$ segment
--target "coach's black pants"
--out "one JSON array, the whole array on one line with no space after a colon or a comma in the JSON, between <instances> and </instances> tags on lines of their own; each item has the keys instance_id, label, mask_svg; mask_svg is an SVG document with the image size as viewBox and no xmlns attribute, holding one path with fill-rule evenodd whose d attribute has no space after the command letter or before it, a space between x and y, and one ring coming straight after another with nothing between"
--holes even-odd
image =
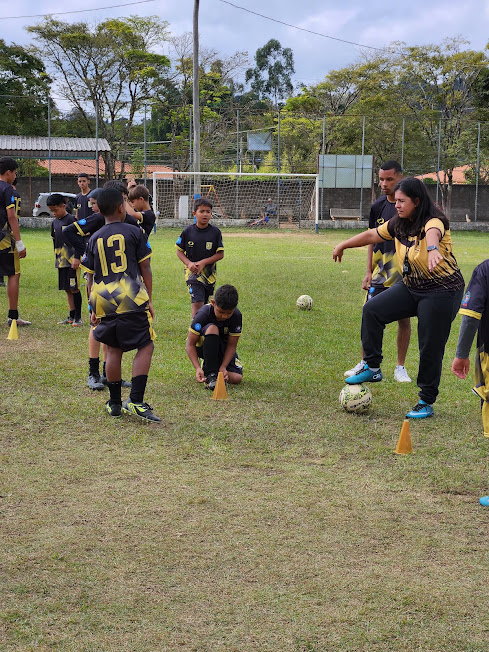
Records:
<instances>
[{"instance_id":1,"label":"coach's black pants","mask_svg":"<svg viewBox=\"0 0 489 652\"><path fill-rule=\"evenodd\" d=\"M361 336L367 364L375 368L380 366L382 359L382 346L384 329L386 324L410 317L418 316L418 335L420 358L417 383L420 390L419 397L430 405L436 400L441 374L445 346L449 336L452 322L458 312L464 289L453 291L420 292L409 289L402 282L397 284L365 303L363 309Z\"/></svg>"}]
</instances>

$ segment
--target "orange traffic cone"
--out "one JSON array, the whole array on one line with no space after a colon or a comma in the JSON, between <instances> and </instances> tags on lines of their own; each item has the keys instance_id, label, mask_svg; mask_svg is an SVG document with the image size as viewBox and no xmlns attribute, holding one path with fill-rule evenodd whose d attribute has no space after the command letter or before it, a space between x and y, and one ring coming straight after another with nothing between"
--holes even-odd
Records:
<instances>
[{"instance_id":1,"label":"orange traffic cone","mask_svg":"<svg viewBox=\"0 0 489 652\"><path fill-rule=\"evenodd\" d=\"M223 400L228 398L224 377L223 372L219 372L216 384L214 391L212 395L212 399L217 400Z\"/></svg>"},{"instance_id":2,"label":"orange traffic cone","mask_svg":"<svg viewBox=\"0 0 489 652\"><path fill-rule=\"evenodd\" d=\"M394 452L397 454L406 454L411 453L413 449L411 440L409 419L405 419L402 426L398 441L396 448Z\"/></svg>"},{"instance_id":3,"label":"orange traffic cone","mask_svg":"<svg viewBox=\"0 0 489 652\"><path fill-rule=\"evenodd\" d=\"M17 322L14 318L11 323L10 329L7 338L9 340L18 340L18 335Z\"/></svg>"}]
</instances>

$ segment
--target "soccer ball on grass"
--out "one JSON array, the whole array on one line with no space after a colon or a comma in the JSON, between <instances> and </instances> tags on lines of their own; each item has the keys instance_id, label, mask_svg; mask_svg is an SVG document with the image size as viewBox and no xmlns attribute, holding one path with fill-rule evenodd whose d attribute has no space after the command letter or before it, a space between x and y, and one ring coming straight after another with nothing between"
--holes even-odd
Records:
<instances>
[{"instance_id":1,"label":"soccer ball on grass","mask_svg":"<svg viewBox=\"0 0 489 652\"><path fill-rule=\"evenodd\" d=\"M311 310L313 305L313 301L311 297L308 295L303 295L299 296L296 302L297 307L302 310Z\"/></svg>"},{"instance_id":2,"label":"soccer ball on grass","mask_svg":"<svg viewBox=\"0 0 489 652\"><path fill-rule=\"evenodd\" d=\"M348 412L358 413L366 411L370 405L372 400L372 396L370 390L364 384L357 384L353 385L346 385L341 391L339 397L339 404Z\"/></svg>"}]
</instances>

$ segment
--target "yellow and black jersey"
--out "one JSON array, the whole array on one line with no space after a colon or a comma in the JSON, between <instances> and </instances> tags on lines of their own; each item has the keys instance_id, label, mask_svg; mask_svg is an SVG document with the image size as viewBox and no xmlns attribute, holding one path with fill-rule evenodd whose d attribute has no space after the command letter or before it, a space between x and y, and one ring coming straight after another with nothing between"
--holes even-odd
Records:
<instances>
[{"instance_id":1,"label":"yellow and black jersey","mask_svg":"<svg viewBox=\"0 0 489 652\"><path fill-rule=\"evenodd\" d=\"M149 209L141 212L137 212L139 224L148 237L149 237L152 231L156 221L156 216L152 209Z\"/></svg>"},{"instance_id":2,"label":"yellow and black jersey","mask_svg":"<svg viewBox=\"0 0 489 652\"><path fill-rule=\"evenodd\" d=\"M373 246L372 265L372 275L371 286L376 287L390 287L401 280L402 276L401 271L401 266L397 255L394 241L384 241ZM397 215L395 204L389 201L386 195L384 195L372 204L369 219L369 228L373 229L378 227Z\"/></svg>"},{"instance_id":3,"label":"yellow and black jersey","mask_svg":"<svg viewBox=\"0 0 489 652\"><path fill-rule=\"evenodd\" d=\"M464 288L464 281L453 252L450 231L445 229L443 222L438 218L430 218L426 223L419 234L415 236L404 236L398 239L395 234L396 222L400 219L397 215L377 229L377 233L382 239L387 241L394 240L398 257L408 269L402 278L407 287L417 291L427 291L458 290ZM441 237L438 247L443 259L432 272L429 271L426 232L433 227L440 231Z\"/></svg>"},{"instance_id":4,"label":"yellow and black jersey","mask_svg":"<svg viewBox=\"0 0 489 652\"><path fill-rule=\"evenodd\" d=\"M489 401L489 260L486 260L475 268L461 303L460 314L479 320L479 324L477 336L477 351L475 363L475 371L476 385L473 390L485 401Z\"/></svg>"},{"instance_id":5,"label":"yellow and black jersey","mask_svg":"<svg viewBox=\"0 0 489 652\"><path fill-rule=\"evenodd\" d=\"M224 250L221 231L213 225L209 224L203 229L198 228L195 223L185 228L180 235L176 242L176 247L185 254L190 261L195 262L208 258L219 252ZM216 281L216 263L205 266L199 275L192 274L189 269L185 266L185 281L190 282L198 281L206 285L214 285Z\"/></svg>"},{"instance_id":6,"label":"yellow and black jersey","mask_svg":"<svg viewBox=\"0 0 489 652\"><path fill-rule=\"evenodd\" d=\"M84 218L76 221L71 225L66 228L63 232L63 237L66 244L74 249L74 256L81 260L86 248L90 236L92 235L105 225L105 218L99 213L95 213L86 219ZM124 222L139 227L138 221L127 213Z\"/></svg>"},{"instance_id":7,"label":"yellow and black jersey","mask_svg":"<svg viewBox=\"0 0 489 652\"><path fill-rule=\"evenodd\" d=\"M75 199L76 219L79 220L87 218L93 214L93 210L91 202L88 196L89 192L85 195L81 192L76 195Z\"/></svg>"},{"instance_id":8,"label":"yellow and black jersey","mask_svg":"<svg viewBox=\"0 0 489 652\"><path fill-rule=\"evenodd\" d=\"M118 222L107 224L100 229L90 238L86 252L81 261L81 265L88 273L93 274L93 283L90 298L90 305L98 318L132 312L144 311L148 308L149 296L141 278L139 264L150 257L152 253L151 247L145 235L140 228L126 223Z\"/></svg>"},{"instance_id":9,"label":"yellow and black jersey","mask_svg":"<svg viewBox=\"0 0 489 652\"><path fill-rule=\"evenodd\" d=\"M230 318L221 322L216 318L213 305L211 304L206 304L198 311L194 317L190 326L189 331L200 336L196 346L201 347L203 338L202 333L208 324L212 324L218 326L219 338L226 342L230 336L239 337L242 331L242 315L238 308L236 308Z\"/></svg>"},{"instance_id":10,"label":"yellow and black jersey","mask_svg":"<svg viewBox=\"0 0 489 652\"><path fill-rule=\"evenodd\" d=\"M16 216L18 217L20 210L20 205L21 199L19 194L11 185L0 179L0 250L10 249L11 251L15 246L15 241L11 233L10 225L8 221L8 217L7 212L10 208L14 208Z\"/></svg>"},{"instance_id":11,"label":"yellow and black jersey","mask_svg":"<svg viewBox=\"0 0 489 652\"><path fill-rule=\"evenodd\" d=\"M52 236L55 255L55 268L66 268L71 267L71 262L74 252L73 248L67 245L63 236L63 231L66 227L75 222L75 217L67 213L60 219L55 218L52 222L51 227L51 238Z\"/></svg>"}]
</instances>

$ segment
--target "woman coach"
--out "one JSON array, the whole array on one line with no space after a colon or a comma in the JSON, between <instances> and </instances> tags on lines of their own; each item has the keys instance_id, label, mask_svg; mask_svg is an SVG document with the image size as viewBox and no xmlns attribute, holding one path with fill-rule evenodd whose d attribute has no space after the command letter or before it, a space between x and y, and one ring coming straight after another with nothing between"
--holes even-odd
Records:
<instances>
[{"instance_id":1,"label":"woman coach","mask_svg":"<svg viewBox=\"0 0 489 652\"><path fill-rule=\"evenodd\" d=\"M433 405L438 394L444 351L450 332L452 322L458 311L464 288L464 281L453 252L448 219L433 203L423 183L416 178L405 178L395 187L395 195L397 215L376 229L369 230L338 244L333 251L333 259L340 263L344 250L394 239L403 274L403 283L399 283L364 304L361 333L366 365L358 373L345 380L349 384L365 383L382 381L381 364L383 334L386 324L409 317L418 316L418 334L420 358L417 382L419 389L419 403L405 416L413 418L425 418L433 415Z\"/></svg>"}]
</instances>

